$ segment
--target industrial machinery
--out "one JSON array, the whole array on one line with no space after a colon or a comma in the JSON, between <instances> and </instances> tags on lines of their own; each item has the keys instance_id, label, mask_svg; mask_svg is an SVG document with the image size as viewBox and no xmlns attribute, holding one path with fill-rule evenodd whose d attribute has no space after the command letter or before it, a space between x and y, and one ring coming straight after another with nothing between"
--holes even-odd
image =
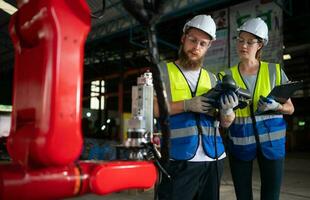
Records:
<instances>
[{"instance_id":1,"label":"industrial machinery","mask_svg":"<svg viewBox=\"0 0 310 200\"><path fill-rule=\"evenodd\" d=\"M124 147L128 149L129 153L129 159L134 160L144 160L143 154L146 154L145 149L145 145L152 142L153 134L153 88L152 73L146 71L142 76L138 77L137 82L137 86L132 86L132 117L129 121L128 124L127 139L125 140Z\"/></svg>"},{"instance_id":2,"label":"industrial machinery","mask_svg":"<svg viewBox=\"0 0 310 200\"><path fill-rule=\"evenodd\" d=\"M137 78L137 86L132 86L132 117L129 121L128 128L128 137L125 143L125 146L132 147L140 146L141 143L146 143L151 141L153 130L153 90L152 73L147 72Z\"/></svg>"},{"instance_id":3,"label":"industrial machinery","mask_svg":"<svg viewBox=\"0 0 310 200\"><path fill-rule=\"evenodd\" d=\"M157 39L155 31L155 25L161 15L161 13L164 9L163 8L166 1L162 0L155 0L143 1L143 2L135 0L122 0L124 8L139 22L146 28L148 37L148 48L149 50L151 71L153 76L154 89L156 93L159 107L159 117L158 119L161 130L162 137L161 142L161 163L166 164L169 162L170 137L169 118L169 106L165 93L166 95L165 87L161 79L160 72L160 62L158 50L157 45Z\"/></svg>"}]
</instances>

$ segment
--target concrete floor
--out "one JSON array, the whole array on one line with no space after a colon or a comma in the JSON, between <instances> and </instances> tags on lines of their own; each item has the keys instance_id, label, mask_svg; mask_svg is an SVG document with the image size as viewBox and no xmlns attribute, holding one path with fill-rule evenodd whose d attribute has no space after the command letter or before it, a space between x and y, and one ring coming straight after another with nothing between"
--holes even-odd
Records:
<instances>
[{"instance_id":1,"label":"concrete floor","mask_svg":"<svg viewBox=\"0 0 310 200\"><path fill-rule=\"evenodd\" d=\"M281 191L281 200L310 200L310 153L288 153L285 163L285 173ZM153 200L153 189L148 190L143 192L134 190L129 191L125 191L104 196L100 196L92 194L89 194L74 198L69 198L65 200L69 200L123 200ZM220 191L220 196L222 200L235 200L234 191L229 169L228 161L226 158L225 168ZM257 163L254 167L253 182L254 199L259 200L260 187L260 183L258 170Z\"/></svg>"}]
</instances>

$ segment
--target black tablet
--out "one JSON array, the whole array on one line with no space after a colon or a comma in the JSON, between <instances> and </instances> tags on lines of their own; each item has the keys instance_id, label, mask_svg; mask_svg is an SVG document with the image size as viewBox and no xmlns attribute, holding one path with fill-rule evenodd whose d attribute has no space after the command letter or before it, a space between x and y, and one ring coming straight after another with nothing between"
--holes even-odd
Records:
<instances>
[{"instance_id":1,"label":"black tablet","mask_svg":"<svg viewBox=\"0 0 310 200\"><path fill-rule=\"evenodd\" d=\"M282 104L286 102L288 99L292 97L297 90L302 89L303 85L303 82L301 81L293 81L295 82L290 82L274 87L267 97L272 98L278 102ZM255 115L264 115L281 114L281 113L274 111L268 110L270 111L258 111L258 109L255 113Z\"/></svg>"},{"instance_id":2,"label":"black tablet","mask_svg":"<svg viewBox=\"0 0 310 200\"><path fill-rule=\"evenodd\" d=\"M295 82L290 82L274 87L267 97L270 97L274 99L278 102L283 104L284 103L290 98L292 97L297 90L302 89L303 85L303 82L301 81L293 81Z\"/></svg>"}]
</instances>

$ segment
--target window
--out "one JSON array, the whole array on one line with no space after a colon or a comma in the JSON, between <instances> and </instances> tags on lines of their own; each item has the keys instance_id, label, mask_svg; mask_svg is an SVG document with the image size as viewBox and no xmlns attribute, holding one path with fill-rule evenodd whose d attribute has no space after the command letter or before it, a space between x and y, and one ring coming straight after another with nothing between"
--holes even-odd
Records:
<instances>
[{"instance_id":1,"label":"window","mask_svg":"<svg viewBox=\"0 0 310 200\"><path fill-rule=\"evenodd\" d=\"M91 95L90 102L90 109L100 110L99 109L100 106L102 111L103 109L104 111L104 99L105 101L103 94L105 91L105 82L102 80L91 81L91 90L90 97Z\"/></svg>"}]
</instances>

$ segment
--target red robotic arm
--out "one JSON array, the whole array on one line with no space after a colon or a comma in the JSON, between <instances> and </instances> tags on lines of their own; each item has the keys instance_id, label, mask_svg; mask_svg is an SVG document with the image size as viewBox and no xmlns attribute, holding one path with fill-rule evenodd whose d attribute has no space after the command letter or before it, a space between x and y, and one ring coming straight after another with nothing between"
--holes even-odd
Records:
<instances>
[{"instance_id":1,"label":"red robotic arm","mask_svg":"<svg viewBox=\"0 0 310 200\"><path fill-rule=\"evenodd\" d=\"M10 154L13 159L22 165L27 166L39 166L62 165L69 164L78 158L82 145L82 140L80 128L81 110L81 95L83 68L83 55L84 43L89 30L90 24L89 10L86 3L82 0L73 3L69 1L45 0L34 0L21 6L16 14L12 17L10 25L10 31L15 49L14 81L12 123L11 131L8 141L8 149Z\"/></svg>"}]
</instances>

